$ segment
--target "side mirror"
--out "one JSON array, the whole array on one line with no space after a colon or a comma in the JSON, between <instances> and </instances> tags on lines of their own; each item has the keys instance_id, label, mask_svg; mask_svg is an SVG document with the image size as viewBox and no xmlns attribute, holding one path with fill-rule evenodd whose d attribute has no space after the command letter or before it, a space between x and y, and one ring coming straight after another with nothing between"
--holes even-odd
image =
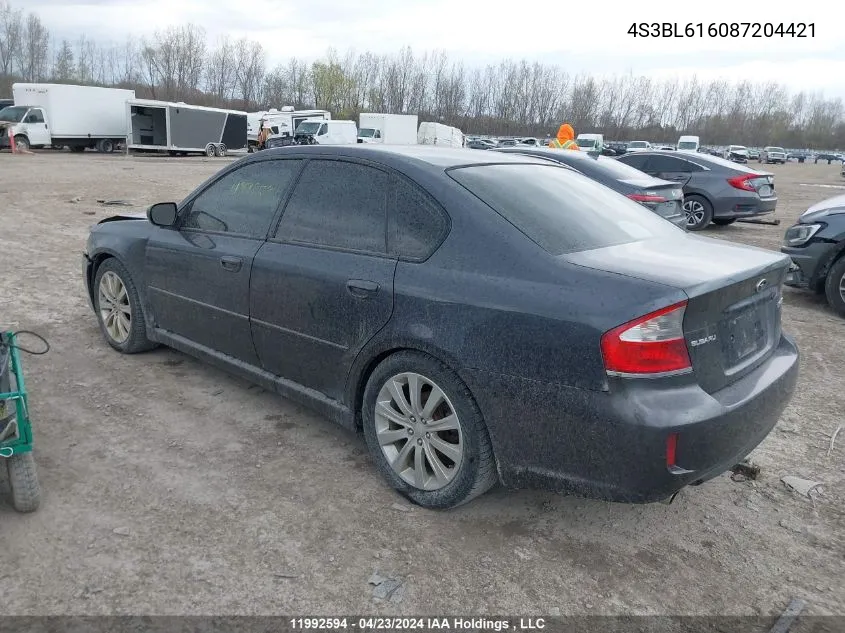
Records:
<instances>
[{"instance_id":1,"label":"side mirror","mask_svg":"<svg viewBox=\"0 0 845 633\"><path fill-rule=\"evenodd\" d=\"M150 222L154 225L167 228L171 227L175 224L177 215L177 204L172 202L166 202L164 203L158 203L153 205L148 209L147 216Z\"/></svg>"}]
</instances>

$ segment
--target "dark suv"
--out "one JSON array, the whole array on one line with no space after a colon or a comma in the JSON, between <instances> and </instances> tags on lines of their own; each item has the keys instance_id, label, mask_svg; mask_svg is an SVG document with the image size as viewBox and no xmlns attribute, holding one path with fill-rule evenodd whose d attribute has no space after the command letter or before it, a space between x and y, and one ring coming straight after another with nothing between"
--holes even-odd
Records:
<instances>
[{"instance_id":1,"label":"dark suv","mask_svg":"<svg viewBox=\"0 0 845 633\"><path fill-rule=\"evenodd\" d=\"M829 303L841 316L845 317L845 194L821 202L811 207L801 215L797 223L787 230L781 251L792 258L793 264L785 280L785 284L793 287L810 289L825 294Z\"/></svg>"}]
</instances>

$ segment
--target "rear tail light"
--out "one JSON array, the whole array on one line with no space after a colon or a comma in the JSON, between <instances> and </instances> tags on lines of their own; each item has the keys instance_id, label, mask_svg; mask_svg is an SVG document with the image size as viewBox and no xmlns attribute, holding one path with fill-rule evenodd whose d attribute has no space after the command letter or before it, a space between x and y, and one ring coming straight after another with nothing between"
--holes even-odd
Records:
<instances>
[{"instance_id":1,"label":"rear tail light","mask_svg":"<svg viewBox=\"0 0 845 633\"><path fill-rule=\"evenodd\" d=\"M605 367L608 375L637 376L650 376L691 372L691 364L683 332L683 320L687 302L684 301L651 313L610 330L601 337L601 349Z\"/></svg>"},{"instance_id":2,"label":"rear tail light","mask_svg":"<svg viewBox=\"0 0 845 633\"><path fill-rule=\"evenodd\" d=\"M628 194L627 198L628 197L632 200L642 203L660 203L667 202L667 199L665 197L657 195L653 195L638 193L633 194Z\"/></svg>"},{"instance_id":3,"label":"rear tail light","mask_svg":"<svg viewBox=\"0 0 845 633\"><path fill-rule=\"evenodd\" d=\"M751 181L755 178L754 174L746 174L744 175L728 179L728 183L733 187L737 189L754 192L757 191Z\"/></svg>"}]
</instances>

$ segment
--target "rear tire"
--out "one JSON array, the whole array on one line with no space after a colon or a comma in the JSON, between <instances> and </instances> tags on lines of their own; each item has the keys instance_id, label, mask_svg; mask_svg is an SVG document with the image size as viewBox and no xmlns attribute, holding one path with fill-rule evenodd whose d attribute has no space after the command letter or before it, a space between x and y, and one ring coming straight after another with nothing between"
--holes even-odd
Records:
<instances>
[{"instance_id":1,"label":"rear tire","mask_svg":"<svg viewBox=\"0 0 845 633\"><path fill-rule=\"evenodd\" d=\"M454 371L430 356L417 352L403 351L390 356L375 369L367 382L362 405L363 432L376 467L389 484L414 503L430 509L448 509L466 503L490 489L498 480L492 445L482 416L468 388ZM436 402L429 399L438 393Z\"/></svg>"},{"instance_id":2,"label":"rear tire","mask_svg":"<svg viewBox=\"0 0 845 633\"><path fill-rule=\"evenodd\" d=\"M6 459L9 484L11 492L12 505L17 512L28 513L37 510L40 504L40 486L38 481L36 467L32 451L25 453L20 453Z\"/></svg>"},{"instance_id":3,"label":"rear tire","mask_svg":"<svg viewBox=\"0 0 845 633\"><path fill-rule=\"evenodd\" d=\"M205 152L205 153L207 157L211 158L216 156L216 148L214 144L210 143L206 145Z\"/></svg>"},{"instance_id":4,"label":"rear tire","mask_svg":"<svg viewBox=\"0 0 845 633\"><path fill-rule=\"evenodd\" d=\"M102 153L113 153L114 149L114 142L110 139L101 139L97 144L97 150Z\"/></svg>"},{"instance_id":5,"label":"rear tire","mask_svg":"<svg viewBox=\"0 0 845 633\"><path fill-rule=\"evenodd\" d=\"M709 225L713 217L713 208L709 201L705 198L698 195L692 194L684 197L683 209L687 216L687 229L690 231L697 231L702 230Z\"/></svg>"},{"instance_id":6,"label":"rear tire","mask_svg":"<svg viewBox=\"0 0 845 633\"><path fill-rule=\"evenodd\" d=\"M116 350L125 354L134 354L158 347L146 337L146 324L138 293L129 273L120 261L113 257L104 261L97 270L93 287L95 310L104 338Z\"/></svg>"},{"instance_id":7,"label":"rear tire","mask_svg":"<svg viewBox=\"0 0 845 633\"><path fill-rule=\"evenodd\" d=\"M830 305L840 316L845 318L845 256L841 256L828 272L825 283L825 292L827 300Z\"/></svg>"},{"instance_id":8,"label":"rear tire","mask_svg":"<svg viewBox=\"0 0 845 633\"><path fill-rule=\"evenodd\" d=\"M225 157L226 155L227 149L225 145L221 143L215 146L215 155L218 157Z\"/></svg>"},{"instance_id":9,"label":"rear tire","mask_svg":"<svg viewBox=\"0 0 845 633\"><path fill-rule=\"evenodd\" d=\"M718 226L725 226L730 225L736 222L736 218L713 218L712 223Z\"/></svg>"}]
</instances>

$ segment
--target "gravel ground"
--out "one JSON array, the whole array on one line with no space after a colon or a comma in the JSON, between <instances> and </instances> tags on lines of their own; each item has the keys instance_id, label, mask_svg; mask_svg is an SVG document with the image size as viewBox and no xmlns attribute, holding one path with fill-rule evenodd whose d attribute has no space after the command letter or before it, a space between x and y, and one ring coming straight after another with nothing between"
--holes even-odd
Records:
<instances>
[{"instance_id":1,"label":"gravel ground","mask_svg":"<svg viewBox=\"0 0 845 633\"><path fill-rule=\"evenodd\" d=\"M793 595L807 600L809 614L845 614L845 432L827 456L832 432L845 421L845 325L813 294L786 291L783 328L796 337L803 353L798 391L775 430L751 457L763 467L757 482L734 482L726 475L682 493L672 505L631 506L570 498L542 492L497 490L453 512L432 512L408 506L376 475L362 439L287 401L168 349L129 357L114 353L103 341L84 295L80 258L90 224L121 209L99 206L97 199L128 199L139 208L156 201L178 200L221 166L225 159L167 159L44 152L29 156L0 155L2 207L0 321L4 327L37 330L49 339L53 349L47 356L25 357L43 501L38 513L23 516L0 504L0 586L5 614L264 614L325 613L420 614L426 613L771 615L782 611ZM777 249L785 229L808 205L841 192L844 184L837 165L791 164L769 168L777 175L779 227L741 224L707 230L714 237ZM815 503L788 491L779 479L788 474L826 483ZM369 580L375 571L403 583L390 600L377 600Z\"/></svg>"}]
</instances>

